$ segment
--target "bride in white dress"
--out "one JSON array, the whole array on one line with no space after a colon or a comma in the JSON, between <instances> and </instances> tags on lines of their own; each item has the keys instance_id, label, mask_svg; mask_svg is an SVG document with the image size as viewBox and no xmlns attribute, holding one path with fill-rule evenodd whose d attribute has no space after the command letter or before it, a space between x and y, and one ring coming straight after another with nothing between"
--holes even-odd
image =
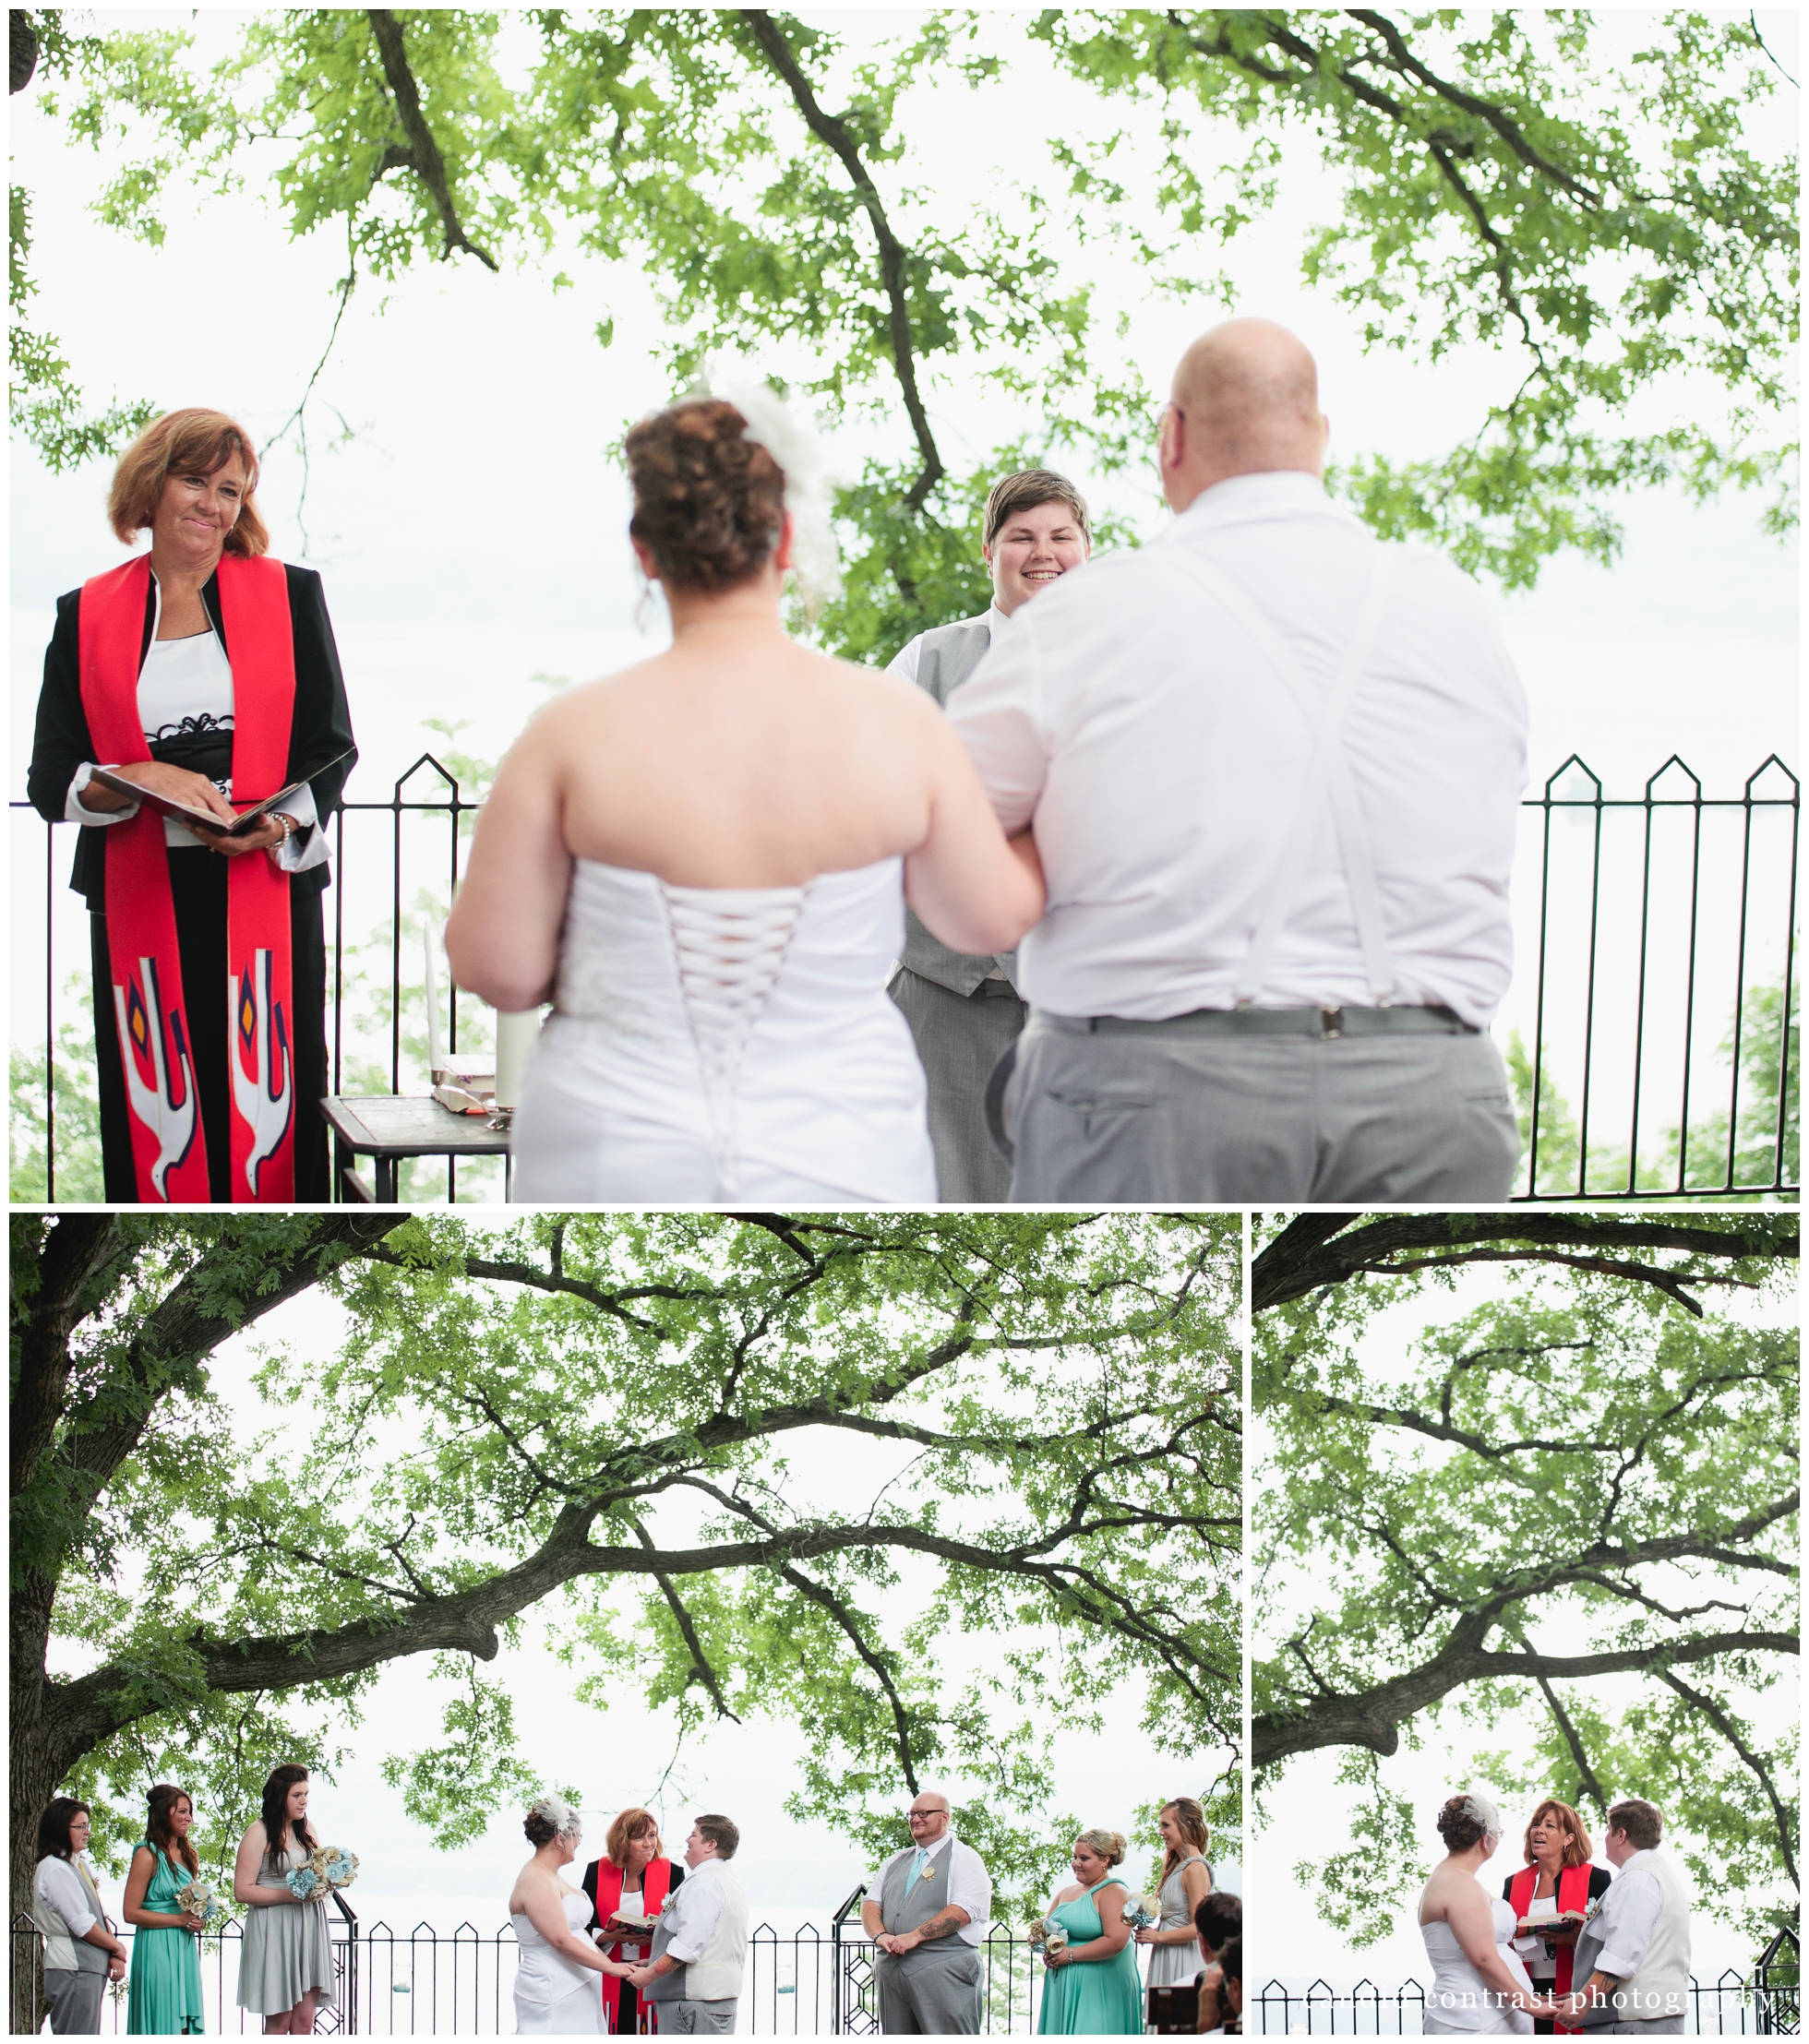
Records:
<instances>
[{"instance_id":1,"label":"bride in white dress","mask_svg":"<svg viewBox=\"0 0 1809 2044\"><path fill-rule=\"evenodd\" d=\"M899 677L821 656L788 639L780 617L781 586L797 541L785 475L765 441L784 441L783 421L751 433L744 412L720 399L692 399L641 421L627 438L635 508L629 533L645 572L663 582L673 620L672 648L650 661L559 697L535 718L508 755L484 808L445 944L456 979L504 1011L555 999L514 1118L514 1197L534 1201L928 1203L937 1196L921 1071L906 1022L883 989L904 940L904 899L941 940L964 952L1004 950L1038 919L1045 901L1040 867L1028 834L1007 844L964 751L931 699Z\"/></svg>"},{"instance_id":2,"label":"bride in white dress","mask_svg":"<svg viewBox=\"0 0 1809 2044\"><path fill-rule=\"evenodd\" d=\"M560 1870L574 1860L581 1835L578 1816L561 1799L548 1795L531 1806L523 1828L535 1851L517 1878L509 1901L509 1918L520 1949L514 1995L518 2034L578 2035L605 2034L600 1975L624 1976L629 1968L606 1959L591 1942L585 1931L593 1911L590 1898L560 1879Z\"/></svg>"},{"instance_id":3,"label":"bride in white dress","mask_svg":"<svg viewBox=\"0 0 1809 2044\"><path fill-rule=\"evenodd\" d=\"M1425 2004L1422 2030L1425 2035L1504 2034L1533 2036L1535 2016L1551 2017L1552 2007L1538 1999L1521 1961L1511 1948L1516 1922L1511 1906L1481 1886L1477 1871L1495 1854L1503 1833L1499 1811L1490 1799L1473 1792L1450 1798L1441 1811L1437 1826L1449 1852L1433 1871L1420 1902L1419 1918L1434 1977Z\"/></svg>"}]
</instances>

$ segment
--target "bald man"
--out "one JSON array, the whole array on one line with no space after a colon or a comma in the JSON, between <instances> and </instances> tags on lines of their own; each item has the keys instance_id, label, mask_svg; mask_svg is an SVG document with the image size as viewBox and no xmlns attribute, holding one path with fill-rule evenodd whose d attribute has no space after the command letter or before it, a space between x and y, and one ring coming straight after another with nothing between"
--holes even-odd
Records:
<instances>
[{"instance_id":1,"label":"bald man","mask_svg":"<svg viewBox=\"0 0 1809 2044\"><path fill-rule=\"evenodd\" d=\"M917 1792L906 1814L912 1843L886 1859L869 1875L861 1914L863 1926L874 1942L881 2030L886 2034L977 2034L982 2026L982 1966L978 1948L990 1917L991 1883L978 1854L953 1835L947 1796L931 1788Z\"/></svg>"},{"instance_id":2,"label":"bald man","mask_svg":"<svg viewBox=\"0 0 1809 2044\"><path fill-rule=\"evenodd\" d=\"M1158 428L1158 469L1174 518L1149 545L1108 557L1048 590L996 643L948 711L1008 831L1033 821L1050 905L1019 949L1019 981L1031 1018L989 1089L997 1140L1012 1155L1014 1201L1496 1201L1508 1193L1519 1146L1501 1059L1486 1032L1512 971L1507 886L1525 771L1526 703L1490 604L1453 564L1424 547L1386 545L1324 493L1325 436L1312 358L1294 335L1269 322L1240 318L1205 333L1182 357Z\"/></svg>"}]
</instances>

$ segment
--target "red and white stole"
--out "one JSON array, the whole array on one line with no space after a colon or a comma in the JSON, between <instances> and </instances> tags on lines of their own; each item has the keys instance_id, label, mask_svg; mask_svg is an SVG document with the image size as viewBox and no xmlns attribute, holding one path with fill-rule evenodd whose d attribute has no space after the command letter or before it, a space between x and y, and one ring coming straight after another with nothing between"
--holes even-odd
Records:
<instances>
[{"instance_id":1,"label":"red and white stole","mask_svg":"<svg viewBox=\"0 0 1809 2044\"><path fill-rule=\"evenodd\" d=\"M596 1911L601 1923L606 1923L619 1906L626 1871L604 1857L597 1863ZM652 1915L663 1906L670 1892L673 1865L669 1859L654 1858L643 1871L642 1911ZM617 1977L604 1976L601 1982L603 2004L607 2015L610 2034L618 2031L622 1981ZM605 1948L605 1955L620 1962L625 1941Z\"/></svg>"},{"instance_id":2,"label":"red and white stole","mask_svg":"<svg viewBox=\"0 0 1809 2044\"><path fill-rule=\"evenodd\" d=\"M1558 1915L1572 1909L1580 1915L1587 1908L1590 1866L1587 1863L1579 1867L1561 1867L1557 1879L1554 1898ZM1517 1920L1525 1920L1538 1883L1539 1871L1536 1866L1526 1868L1513 1877L1508 1899ZM1559 1998L1572 1992L1574 1967L1575 1945L1557 1945L1555 1955L1556 1975L1554 1991ZM1577 2034L1577 2027L1560 2021L1554 2026L1558 2034Z\"/></svg>"},{"instance_id":3,"label":"red and white stole","mask_svg":"<svg viewBox=\"0 0 1809 2044\"><path fill-rule=\"evenodd\" d=\"M210 1194L161 814L144 806L133 819L106 830L104 871L112 988L126 1083L139 1201L208 1203ZM246 854L229 861L227 986L233 1201L288 1203L294 1197L292 960L288 877L259 854ZM222 556L217 570L221 609L234 682L233 787L235 802L257 802L279 791L286 779L295 682L292 628L285 571L274 558ZM137 699L150 568L141 556L83 584L79 610L79 689L97 759L120 765L150 759Z\"/></svg>"}]
</instances>

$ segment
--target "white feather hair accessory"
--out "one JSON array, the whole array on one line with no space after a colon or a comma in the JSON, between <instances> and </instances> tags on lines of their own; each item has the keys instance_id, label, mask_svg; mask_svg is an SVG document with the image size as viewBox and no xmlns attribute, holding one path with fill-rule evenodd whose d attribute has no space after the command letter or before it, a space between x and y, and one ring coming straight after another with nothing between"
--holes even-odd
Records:
<instances>
[{"instance_id":1,"label":"white feather hair accessory","mask_svg":"<svg viewBox=\"0 0 1809 2044\"><path fill-rule=\"evenodd\" d=\"M1504 1834L1498 1806L1487 1796L1473 1790L1466 1793L1464 1807L1465 1813L1482 1827L1485 1835L1499 1838Z\"/></svg>"},{"instance_id":2,"label":"white feather hair accessory","mask_svg":"<svg viewBox=\"0 0 1809 2044\"><path fill-rule=\"evenodd\" d=\"M712 392L736 406L748 423L745 437L767 448L785 476L785 508L793 520L792 562L808 615L814 618L826 602L843 593L838 548L831 518L831 480L820 437L810 417L784 400L762 381L740 380L713 382Z\"/></svg>"},{"instance_id":3,"label":"white feather hair accessory","mask_svg":"<svg viewBox=\"0 0 1809 2044\"><path fill-rule=\"evenodd\" d=\"M542 1797L530 1806L529 1815L540 1815L554 1825L556 1833L562 1837L573 1835L581 1828L579 1814L559 1796L550 1793Z\"/></svg>"}]
</instances>

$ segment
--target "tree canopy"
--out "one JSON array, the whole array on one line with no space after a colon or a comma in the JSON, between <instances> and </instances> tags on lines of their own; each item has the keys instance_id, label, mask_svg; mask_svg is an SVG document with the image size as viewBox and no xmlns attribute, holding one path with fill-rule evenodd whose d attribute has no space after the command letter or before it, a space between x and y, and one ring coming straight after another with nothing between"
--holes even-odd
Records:
<instances>
[{"instance_id":1,"label":"tree canopy","mask_svg":"<svg viewBox=\"0 0 1809 2044\"><path fill-rule=\"evenodd\" d=\"M1340 1779L1363 1790L1352 1850L1318 1868L1324 1913L1365 1943L1381 1935L1423 1864L1424 1817L1389 1786L1381 1760L1437 1737L1462 1743L1477 1778L1515 1797L1554 1794L1599 1818L1618 1795L1647 1795L1695 1844L1698 1899L1755 1935L1795 1915L1794 1730L1778 1731L1776 1690L1794 1679L1797 1357L1793 1327L1725 1304L1732 1298L1789 1299L1798 1245L1795 1215L1558 1214L1311 1215L1258 1219L1252 1395L1264 1437L1252 1479L1258 1554L1252 1701L1258 1789L1294 1756L1328 1748L1343 1752ZM1441 1301L1479 1268L1511 1281L1480 1305ZM1528 1709L1539 1727L1529 1747L1500 1747L1499 1721ZM1422 1331L1400 1339L1410 1307Z\"/></svg>"},{"instance_id":2,"label":"tree canopy","mask_svg":"<svg viewBox=\"0 0 1809 2044\"><path fill-rule=\"evenodd\" d=\"M618 1678L685 1730L759 1712L801 1727L809 1752L789 1806L875 1847L895 1829L896 1795L946 1775L973 1787L957 1813L1009 1899L1045 1880L1067 1851L1047 1782L1055 1720L1084 1725L1117 1685L1142 1696L1144 1737L1234 1823L1240 1770L1238 1217L695 1214L539 1216L499 1230L446 1217L363 1213L268 1216L16 1215L12 1224L12 1815L14 1908L22 1906L38 1810L59 1788L92 1799L102 1853L138 1835L143 1788L172 1768L196 1791L208 1851L229 1856L275 1758L330 1762L387 1663L426 1654L451 1686L441 1735L386 1763L411 1815L446 1846L480 1835L492 1811L545 1777L514 1745L510 1695L484 1667L532 1624L571 1661L579 1695L603 1708ZM330 1354L270 1341L255 1378L270 1429L236 1425L216 1382L218 1345L313 1291L338 1302L347 1332ZM988 1638L982 1673L958 1685L938 1671L938 1649L963 1632Z\"/></svg>"},{"instance_id":3,"label":"tree canopy","mask_svg":"<svg viewBox=\"0 0 1809 2044\"><path fill-rule=\"evenodd\" d=\"M1046 11L1029 21L937 10L865 54L823 24L773 10L294 10L247 17L232 54L204 67L185 31L148 28L72 39L55 11L27 12L48 110L121 161L100 208L112 226L156 242L172 179L230 186L264 162L273 207L292 234L342 234L348 257L340 300L426 261L541 265L565 248L647 273L669 320L675 384L723 350L768 361L835 422L875 421L884 444L840 496L848 591L820 624L827 643L856 657L885 656L914 631L979 605L976 513L991 479L1029 460L1077 459L1107 476L1147 459L1154 400L1123 350L1126 293L1228 298L1223 251L1263 225L1288 177L1328 173L1336 210L1307 235L1300 271L1360 320L1364 342L1434 364L1474 343L1500 353L1502 389L1456 448L1414 461L1360 450L1332 481L1384 535L1430 534L1468 567L1525 586L1557 549L1615 553L1614 493L1666 480L1702 497L1730 486L1770 485L1769 527L1791 524L1788 364L1797 333L1795 159L1755 146L1747 127L1780 76L1751 21L1686 10L1640 18L1636 43L1584 13L1334 10ZM54 465L94 451L138 414L86 420L53 343L15 326L14 422ZM979 187L951 141L1024 106L1050 72L1085 90L1082 126L1050 108L1046 173L1031 166ZM952 456L935 415L956 386L995 396L1010 436L971 460ZM30 297L28 200L14 195L14 308Z\"/></svg>"}]
</instances>

